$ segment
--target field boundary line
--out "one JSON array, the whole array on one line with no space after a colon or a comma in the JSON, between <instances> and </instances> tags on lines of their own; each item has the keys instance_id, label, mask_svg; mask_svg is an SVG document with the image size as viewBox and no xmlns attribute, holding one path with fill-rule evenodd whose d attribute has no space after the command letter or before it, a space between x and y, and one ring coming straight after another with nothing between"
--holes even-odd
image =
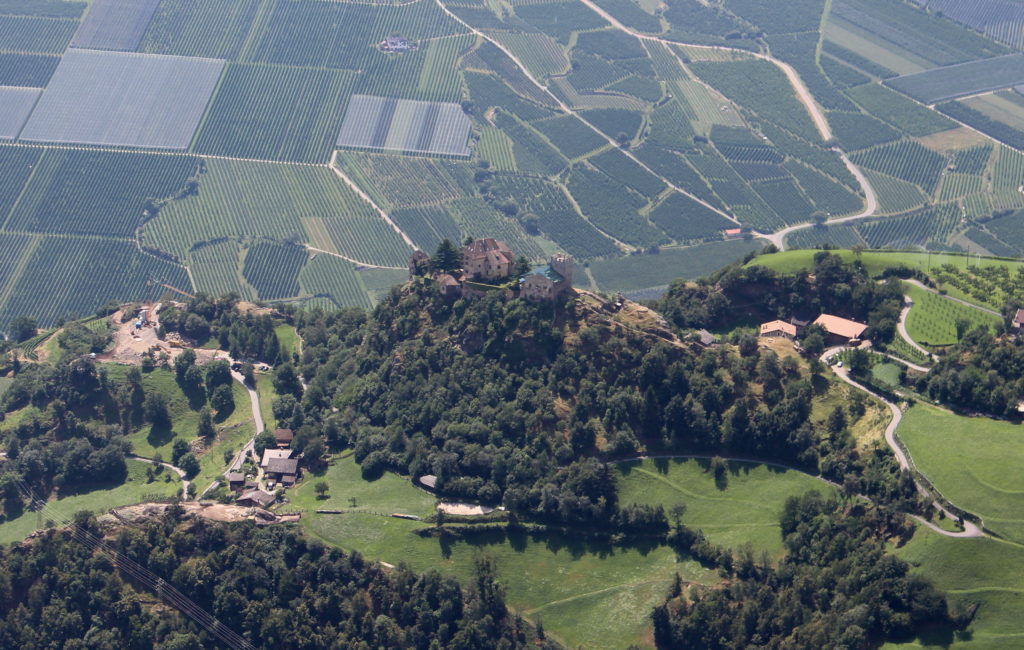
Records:
<instances>
[{"instance_id":1,"label":"field boundary line","mask_svg":"<svg viewBox=\"0 0 1024 650\"><path fill-rule=\"evenodd\" d=\"M302 244L308 250L320 254L325 254L331 256L337 257L349 262L363 267L375 269L398 270L406 270L404 267L380 265L361 261L346 256L342 254L318 248L308 244Z\"/></svg>"},{"instance_id":2,"label":"field boundary line","mask_svg":"<svg viewBox=\"0 0 1024 650\"><path fill-rule=\"evenodd\" d=\"M193 133L192 137L186 150L190 152L194 151L207 120L212 112L215 105L218 94L223 86L228 73L230 63L225 61L217 81L209 97L201 117Z\"/></svg>"},{"instance_id":3,"label":"field boundary line","mask_svg":"<svg viewBox=\"0 0 1024 650\"><path fill-rule=\"evenodd\" d=\"M612 591L641 586L666 582L667 580L654 579L622 583L593 591L574 595L569 597L548 602L535 608L528 610L524 610L522 613L527 616L531 616L549 607L556 606L584 598ZM684 580L683 582L689 584L693 584L693 581Z\"/></svg>"},{"instance_id":4,"label":"field boundary line","mask_svg":"<svg viewBox=\"0 0 1024 650\"><path fill-rule=\"evenodd\" d=\"M258 37L263 31L267 22L271 7L275 4L273 0L261 0L246 36L235 60L244 63L250 62L251 51Z\"/></svg>"},{"instance_id":5,"label":"field boundary line","mask_svg":"<svg viewBox=\"0 0 1024 650\"><path fill-rule=\"evenodd\" d=\"M337 166L337 161L338 151L335 149L328 166L338 177L365 202L371 206L379 215L405 242L408 246L414 250L418 250L418 247L414 244L412 240L369 195L360 187L346 174Z\"/></svg>"},{"instance_id":6,"label":"field boundary line","mask_svg":"<svg viewBox=\"0 0 1024 650\"><path fill-rule=\"evenodd\" d=\"M113 145L94 145L63 143L37 142L15 141L17 142L3 142L0 147L40 148L46 150L59 150L118 153L158 156L175 156L254 163L290 166L323 168L328 167L330 163L317 163L298 161L289 161L240 157L184 150L158 150L126 147Z\"/></svg>"}]
</instances>

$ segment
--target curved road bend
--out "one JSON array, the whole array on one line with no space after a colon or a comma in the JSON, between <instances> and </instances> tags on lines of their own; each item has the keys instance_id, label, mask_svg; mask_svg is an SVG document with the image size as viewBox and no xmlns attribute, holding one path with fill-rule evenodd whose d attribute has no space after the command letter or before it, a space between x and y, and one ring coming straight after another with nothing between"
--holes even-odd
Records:
<instances>
[{"instance_id":1,"label":"curved road bend","mask_svg":"<svg viewBox=\"0 0 1024 650\"><path fill-rule=\"evenodd\" d=\"M158 465L171 470L178 474L181 479L182 485L182 500L187 500L188 496L188 488L190 484L190 481L186 479L186 475L185 471L178 467L166 462L158 462L151 458L148 458L135 455L131 455L129 458L153 465Z\"/></svg>"},{"instance_id":2,"label":"curved road bend","mask_svg":"<svg viewBox=\"0 0 1024 650\"><path fill-rule=\"evenodd\" d=\"M885 431L885 441L896 457L900 468L910 471L911 467L909 459L903 450L897 442L895 433L902 419L902 413L898 406L870 390L861 384L850 378L847 369L834 366L830 366L837 376L846 383L882 401L889 409L892 415L892 419ZM964 519L964 531L954 532L944 530L935 524L917 515L912 515L914 519L936 532L949 537L966 538L981 537L985 535L978 526L972 522ZM847 348L841 347L827 349L819 359L828 366L827 358ZM949 511L936 501L934 506L955 522L959 517ZM919 483L915 481L915 485L919 493L926 497L931 498L930 492Z\"/></svg>"},{"instance_id":3,"label":"curved road bend","mask_svg":"<svg viewBox=\"0 0 1024 650\"><path fill-rule=\"evenodd\" d=\"M912 306L904 306L901 310L899 318L897 322L897 330L901 338L909 345L917 351L933 361L937 361L938 357L920 345L911 338L906 328L906 321Z\"/></svg>"},{"instance_id":4,"label":"curved road bend","mask_svg":"<svg viewBox=\"0 0 1024 650\"><path fill-rule=\"evenodd\" d=\"M783 71L794 90L798 99L804 107L823 140L827 142L834 137L826 117L795 69L790 65L767 54L720 46L686 44L636 31L627 27L591 0L579 0L586 6L599 15L614 27L639 39L657 42L668 45L681 45L692 48L737 52L772 63ZM839 224L872 216L877 210L878 204L876 194L865 176L837 146L833 148L861 186L865 199L865 207L861 212L850 216L828 221L828 225ZM753 233L759 237L767 240L783 251L785 236L794 231L813 227L813 222L790 226L774 233Z\"/></svg>"}]
</instances>

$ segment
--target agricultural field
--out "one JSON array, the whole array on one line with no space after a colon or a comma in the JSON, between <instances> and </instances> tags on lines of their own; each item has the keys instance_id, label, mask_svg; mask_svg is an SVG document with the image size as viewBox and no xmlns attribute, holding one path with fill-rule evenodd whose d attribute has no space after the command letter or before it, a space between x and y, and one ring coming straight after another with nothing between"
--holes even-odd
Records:
<instances>
[{"instance_id":1,"label":"agricultural field","mask_svg":"<svg viewBox=\"0 0 1024 650\"><path fill-rule=\"evenodd\" d=\"M779 512L765 508L765 500L780 505L790 496L798 496L815 489L825 495L833 490L830 485L805 474L754 463L730 462L723 477L716 481L707 459L648 459L618 464L620 497L622 504L637 503L662 506L668 511L677 502L685 502L687 509L682 521L689 527L702 529L712 543L736 549L745 542L751 543L758 552L764 550L777 557L783 552L779 523Z\"/></svg>"},{"instance_id":2,"label":"agricultural field","mask_svg":"<svg viewBox=\"0 0 1024 650\"><path fill-rule=\"evenodd\" d=\"M964 333L980 326L992 329L1002 321L1000 317L966 306L912 285L904 285L904 291L915 302L907 317L906 327L909 336L921 346L935 347L955 344L958 340L957 323L961 321L967 324Z\"/></svg>"},{"instance_id":3,"label":"agricultural field","mask_svg":"<svg viewBox=\"0 0 1024 650\"><path fill-rule=\"evenodd\" d=\"M471 153L466 144L470 128L470 121L457 104L424 102L360 95L353 95L350 100L336 145L344 147L363 148L444 155L467 156Z\"/></svg>"},{"instance_id":4,"label":"agricultural field","mask_svg":"<svg viewBox=\"0 0 1024 650\"><path fill-rule=\"evenodd\" d=\"M33 88L9 87L0 87L0 140L13 140L17 137L30 114L40 94L40 90Z\"/></svg>"},{"instance_id":5,"label":"agricultural field","mask_svg":"<svg viewBox=\"0 0 1024 650\"><path fill-rule=\"evenodd\" d=\"M32 112L21 136L24 140L65 143L183 149L188 147L221 74L224 63L218 60L73 49L65 54Z\"/></svg>"},{"instance_id":6,"label":"agricultural field","mask_svg":"<svg viewBox=\"0 0 1024 650\"><path fill-rule=\"evenodd\" d=\"M564 2L366 4L299 0L231 0L198 6L183 0L96 0L85 3L0 2L0 138L27 152L23 161L0 149L0 167L15 173L0 180L0 233L28 234L33 251L60 249L50 238L91 236L104 245L135 246L136 274L157 275L185 291L232 291L253 299L301 301L312 306L366 304L383 290L368 277L395 277L412 248L433 249L443 238L498 236L535 261L559 249L597 268L642 268L627 283L636 292L665 286L676 271L652 247L671 252L698 242L717 246L721 231L737 224L765 234L793 223L852 215L864 208L864 191L831 145L840 145L863 171L880 199L879 213L896 219L795 233L788 245L978 246L994 251L1017 250L1014 217L987 225L951 222L954 209L975 220L1024 207L1018 155L1002 147L985 150L986 139L915 100L926 86L944 111L1012 144L1014 92L963 99L960 93L1012 85L1019 53L952 20L894 0L803 0L769 11L755 0L734 0L711 7L694 2L600 5L634 30L667 37L678 45L637 40L586 7ZM835 140L826 141L780 68L749 53L768 52L793 66L825 113ZM96 307L84 298L49 306L18 299L16 309L80 315ZM294 254L279 282L262 253L295 249L306 246L305 262ZM141 284L130 276L109 284L117 295L131 295ZM32 255L20 248L7 273L20 278ZM9 277L0 301L15 293Z\"/></svg>"},{"instance_id":7,"label":"agricultural field","mask_svg":"<svg viewBox=\"0 0 1024 650\"><path fill-rule=\"evenodd\" d=\"M903 76L887 80L886 84L925 104L932 104L965 96L993 91L1015 86L1024 83L1024 54L1017 53L933 69L912 75Z\"/></svg>"},{"instance_id":8,"label":"agricultural field","mask_svg":"<svg viewBox=\"0 0 1024 650\"><path fill-rule=\"evenodd\" d=\"M1019 425L980 417L960 416L932 406L917 404L906 413L897 432L909 451L915 465L951 503L981 517L986 527L1018 543L1024 542L1024 513L1019 500L1012 497L1024 490L1020 473L1014 470L1021 460L1021 433Z\"/></svg>"}]
</instances>

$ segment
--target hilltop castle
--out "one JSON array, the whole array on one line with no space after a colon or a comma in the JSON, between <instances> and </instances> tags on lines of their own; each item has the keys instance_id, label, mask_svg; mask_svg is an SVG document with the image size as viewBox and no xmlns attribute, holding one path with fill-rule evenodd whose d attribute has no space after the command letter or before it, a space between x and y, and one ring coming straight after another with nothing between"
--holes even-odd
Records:
<instances>
[{"instance_id":1,"label":"hilltop castle","mask_svg":"<svg viewBox=\"0 0 1024 650\"><path fill-rule=\"evenodd\" d=\"M410 278L425 276L437 282L442 293L447 297L474 297L483 295L489 291L504 289L511 295L539 301L553 301L572 289L574 261L571 256L564 254L552 255L548 264L525 268L512 251L504 242L491 238L469 241L461 250L461 268L448 271L432 270L430 257L421 250L416 250L411 256L409 262Z\"/></svg>"}]
</instances>

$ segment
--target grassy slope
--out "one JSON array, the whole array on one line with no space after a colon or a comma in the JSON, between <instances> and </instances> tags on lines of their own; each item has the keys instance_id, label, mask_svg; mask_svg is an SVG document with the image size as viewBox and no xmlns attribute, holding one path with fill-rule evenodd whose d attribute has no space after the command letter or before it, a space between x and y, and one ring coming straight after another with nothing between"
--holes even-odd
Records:
<instances>
[{"instance_id":1,"label":"grassy slope","mask_svg":"<svg viewBox=\"0 0 1024 650\"><path fill-rule=\"evenodd\" d=\"M870 274L876 275L888 268L902 265L914 269L925 271L936 269L944 264L951 264L962 269L968 264L968 256L951 254L898 251L866 251L861 254L860 259ZM801 269L810 271L813 267L813 257L819 250L801 249L760 256L750 263L764 266L783 273L791 273ZM970 266L998 266L1007 267L1012 272L1022 266L1024 262L992 258L979 257L971 255ZM941 286L949 295L976 304L981 304L978 300L952 286ZM846 262L854 261L856 257L851 250L833 250L832 253L840 255ZM981 305L991 308L991 305Z\"/></svg>"},{"instance_id":2,"label":"grassy slope","mask_svg":"<svg viewBox=\"0 0 1024 650\"><path fill-rule=\"evenodd\" d=\"M914 269L927 270L947 263L963 268L967 260L967 256L939 253L933 253L897 251L866 251L861 254L860 259L871 273L878 273L889 267L903 265ZM781 272L793 272L800 269L810 270L813 266L813 257L819 250L801 249L760 256L750 263L769 267ZM1024 263L992 258L980 258L983 266L1007 266L1013 271ZM840 255L847 262L857 259L851 250L834 250L830 252ZM972 255L971 264L976 266L979 262L979 258Z\"/></svg>"},{"instance_id":3,"label":"grassy slope","mask_svg":"<svg viewBox=\"0 0 1024 650\"><path fill-rule=\"evenodd\" d=\"M904 291L914 302L907 319L907 332L912 339L922 345L951 345L957 342L955 322L960 319L966 319L971 323L970 330L982 324L994 327L1000 322L1000 318L988 313L959 304L943 296L932 293L904 282Z\"/></svg>"},{"instance_id":4,"label":"grassy slope","mask_svg":"<svg viewBox=\"0 0 1024 650\"><path fill-rule=\"evenodd\" d=\"M914 571L933 581L936 586L945 591L952 606L967 607L978 604L977 612L966 632L953 639L946 637L926 637L897 647L948 647L951 641L954 648L989 649L1018 648L1024 646L1024 626L1020 614L1024 609L1024 547L988 538L974 539L956 539L945 537L921 527L910 542L896 553L915 567Z\"/></svg>"},{"instance_id":5,"label":"grassy slope","mask_svg":"<svg viewBox=\"0 0 1024 650\"><path fill-rule=\"evenodd\" d=\"M172 472L165 470L160 473L154 482L146 484L146 469L151 466L139 461L128 460L129 475L126 482L116 487L95 490L51 501L49 505L61 515L70 519L77 511L87 510L97 513L103 513L114 507L138 503L155 496L165 497L180 494L181 488L180 479ZM5 544L23 539L36 529L36 513L27 511L20 516L0 525L0 543Z\"/></svg>"},{"instance_id":6,"label":"grassy slope","mask_svg":"<svg viewBox=\"0 0 1024 650\"><path fill-rule=\"evenodd\" d=\"M705 583L717 582L717 576L689 558L679 558L668 548L587 543L577 538L524 535L513 540L501 533L471 542L440 543L437 539L419 537L412 532L426 524L387 517L393 511L424 516L432 511L435 499L400 477L388 473L373 482L364 481L352 457L337 460L322 477L311 476L289 494L289 508L306 511L302 521L308 531L327 542L361 552L370 558L396 563L404 561L417 570L435 568L466 579L471 573L474 553L481 549L496 558L511 605L530 616L542 619L547 630L573 647L581 643L593 648L620 647L642 642L649 626L649 612L662 598L673 573L679 572L685 579ZM785 497L824 485L808 476L743 463L732 466L724 492L696 461L647 461L623 467L622 502L639 501L670 506L681 498L690 506L684 521L703 528L714 542L735 546L750 538L756 547L776 554L780 548L775 520ZM349 498L356 498L355 511L340 515L318 515L311 512L318 508L351 510ZM329 498L317 501L312 487L321 479L330 485ZM758 497L768 498L768 504L755 503Z\"/></svg>"},{"instance_id":7,"label":"grassy slope","mask_svg":"<svg viewBox=\"0 0 1024 650\"><path fill-rule=\"evenodd\" d=\"M173 421L172 431L153 431L150 425L146 424L129 436L135 454L145 457L150 457L159 450L165 460L170 458L171 448L175 439L180 438L189 441L193 440L198 426L199 412L202 405L190 404L188 399L176 383L172 370L159 368L143 375L143 385L146 392L153 390L161 392L168 398L170 415ZM238 382L231 382L236 408L227 418L215 423L218 429L244 424L252 418L248 394ZM106 364L111 380L124 381L128 367L115 364Z\"/></svg>"},{"instance_id":8,"label":"grassy slope","mask_svg":"<svg viewBox=\"0 0 1024 650\"><path fill-rule=\"evenodd\" d=\"M282 352L288 355L299 354L301 350L300 340L295 327L285 324L280 324L275 327L275 333L277 334L281 347Z\"/></svg>"},{"instance_id":9,"label":"grassy slope","mask_svg":"<svg viewBox=\"0 0 1024 650\"><path fill-rule=\"evenodd\" d=\"M1024 458L1024 427L991 419L959 416L927 405L917 404L907 412L898 431L919 470L929 478L943 495L956 505L983 517L986 527L1015 541L1024 543L1024 477L1020 471Z\"/></svg>"},{"instance_id":10,"label":"grassy slope","mask_svg":"<svg viewBox=\"0 0 1024 650\"><path fill-rule=\"evenodd\" d=\"M736 548L748 541L758 550L766 550L776 556L782 555L783 549L778 523L782 505L786 498L815 490L825 493L833 491L831 486L808 475L759 464L731 462L723 481L717 482L708 469L709 461L694 459L650 459L620 464L620 500L623 504L632 503L661 504L667 509L681 500L688 507L682 521L690 527L703 529L713 544Z\"/></svg>"}]
</instances>

